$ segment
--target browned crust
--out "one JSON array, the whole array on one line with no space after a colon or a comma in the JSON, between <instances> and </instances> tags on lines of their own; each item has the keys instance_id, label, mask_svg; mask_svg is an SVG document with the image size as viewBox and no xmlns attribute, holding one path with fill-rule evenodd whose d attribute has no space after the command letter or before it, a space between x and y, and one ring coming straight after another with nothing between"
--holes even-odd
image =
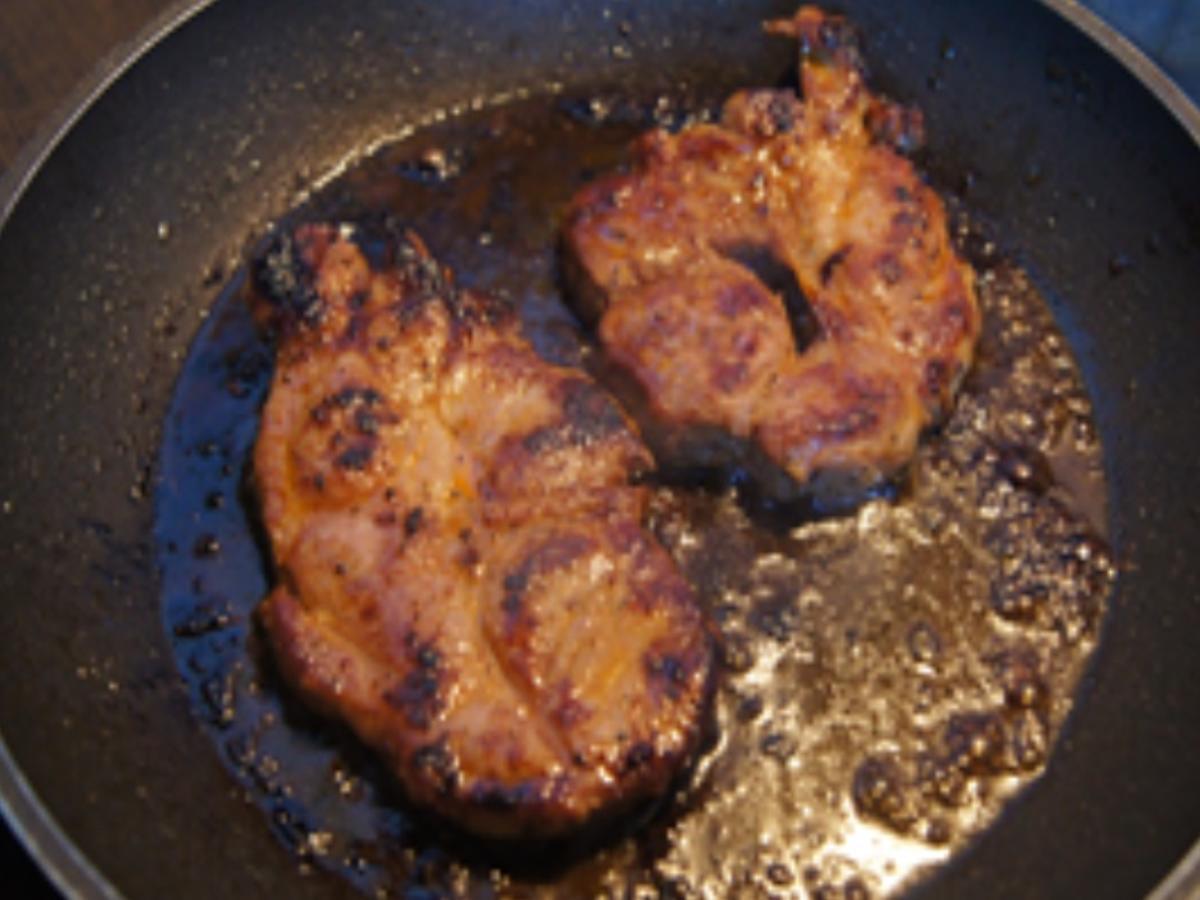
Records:
<instances>
[{"instance_id":1,"label":"browned crust","mask_svg":"<svg viewBox=\"0 0 1200 900\"><path fill-rule=\"evenodd\" d=\"M557 837L661 795L696 748L712 688L712 644L694 595L667 554L641 526L647 495L629 479L651 461L624 412L583 373L542 362L520 335L512 312L479 295L457 289L416 237L392 230L382 236L317 225L298 228L267 254L255 280L255 315L278 335L277 367L255 454L255 478L281 582L259 606L259 620L284 678L314 710L342 722L379 753L410 798L478 834L510 838Z\"/></svg>"},{"instance_id":2,"label":"browned crust","mask_svg":"<svg viewBox=\"0 0 1200 900\"><path fill-rule=\"evenodd\" d=\"M866 89L857 38L847 21L807 5L789 19L767 23L768 31L798 40L803 98L788 90L750 90L729 98L719 124L695 124L674 135L657 129L636 140L632 167L581 188L568 207L563 225L564 272L585 318L594 321L607 354L637 380L656 418L679 427L718 427L757 445L800 486L827 471L853 472L864 482L887 478L910 460L922 430L944 416L972 359L981 324L971 269L951 247L943 204L896 148L910 149L924 140L921 114L875 97ZM818 336L808 346L794 347L784 297L745 262L747 254L771 257L792 274L818 324Z\"/></svg>"}]
</instances>

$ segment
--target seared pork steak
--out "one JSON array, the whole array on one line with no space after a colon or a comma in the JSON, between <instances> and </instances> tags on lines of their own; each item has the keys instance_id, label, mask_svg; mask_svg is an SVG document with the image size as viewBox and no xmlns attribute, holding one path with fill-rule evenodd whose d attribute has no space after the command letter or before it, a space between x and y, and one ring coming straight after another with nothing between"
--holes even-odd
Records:
<instances>
[{"instance_id":1,"label":"seared pork steak","mask_svg":"<svg viewBox=\"0 0 1200 900\"><path fill-rule=\"evenodd\" d=\"M922 429L944 414L971 359L981 323L971 270L951 247L943 204L896 149L920 140L920 114L886 103L868 92L854 35L845 20L805 6L790 20L768 23L768 30L798 38L803 99L790 90L753 90L736 94L726 102L719 124L696 124L676 133L654 130L637 140L631 170L594 181L577 193L567 212L563 233L566 269L576 308L593 323L608 357L640 387L648 411L660 424L720 431L763 455L801 488L824 476L869 485L893 474L910 460ZM695 449L698 442L683 440L673 446Z\"/></svg>"},{"instance_id":2,"label":"seared pork steak","mask_svg":"<svg viewBox=\"0 0 1200 900\"><path fill-rule=\"evenodd\" d=\"M456 286L415 235L308 224L281 238L256 268L253 302L258 318L278 335L276 369L254 456L254 478L279 579L258 613L283 675L312 707L343 722L380 755L411 798L478 834L518 838L557 836L661 793L695 748L710 687L712 658L709 634L691 590L664 549L641 526L647 495L630 477L652 461L624 413L582 372L546 363L531 349L509 307Z\"/></svg>"}]
</instances>

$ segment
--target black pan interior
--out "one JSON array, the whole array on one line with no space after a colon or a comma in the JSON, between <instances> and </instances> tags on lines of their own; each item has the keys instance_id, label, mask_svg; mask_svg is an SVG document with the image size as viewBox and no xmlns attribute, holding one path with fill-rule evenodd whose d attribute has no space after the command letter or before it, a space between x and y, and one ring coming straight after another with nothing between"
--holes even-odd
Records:
<instances>
[{"instance_id":1,"label":"black pan interior","mask_svg":"<svg viewBox=\"0 0 1200 900\"><path fill-rule=\"evenodd\" d=\"M268 896L339 896L343 884L300 874L229 780L193 724L161 631L149 530L159 430L175 374L205 309L253 237L341 159L438 109L520 87L676 89L682 80L718 91L774 79L789 66L788 49L760 37L755 21L791 10L787 3L357 3L222 0L171 35L107 92L52 155L0 234L0 303L4 304L0 455L0 724L15 761L67 833L124 894L139 897ZM940 187L965 191L967 205L998 224L1008 248L1055 290L1054 309L1084 367L1105 441L1114 544L1123 567L1104 644L1080 706L1044 779L970 852L918 892L923 896L1137 896L1151 889L1200 832L1200 722L1192 687L1200 672L1193 636L1200 627L1200 471L1192 448L1200 425L1199 307L1190 302L1200 267L1200 154L1185 132L1133 77L1051 11L1033 2L848 2L841 5L864 30L877 83L888 93L923 106L932 138L926 164Z\"/></svg>"}]
</instances>

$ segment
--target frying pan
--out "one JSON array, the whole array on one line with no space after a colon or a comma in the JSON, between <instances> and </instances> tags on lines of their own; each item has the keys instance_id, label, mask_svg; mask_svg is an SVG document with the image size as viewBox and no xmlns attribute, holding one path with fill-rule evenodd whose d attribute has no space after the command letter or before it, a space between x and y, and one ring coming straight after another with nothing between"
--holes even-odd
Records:
<instances>
[{"instance_id":1,"label":"frying pan","mask_svg":"<svg viewBox=\"0 0 1200 900\"><path fill-rule=\"evenodd\" d=\"M791 11L791 2L459 2L224 0L179 6L178 26L140 50L135 63L80 112L49 153L15 181L0 239L0 422L0 727L0 799L10 822L62 891L80 897L337 897L350 891L338 880L301 874L236 788L192 718L163 634L149 533L156 448L174 377L204 311L250 240L294 203L297 192L353 154L433 111L516 87L673 89L681 80L732 89L786 73L791 50L759 35L756 21ZM1099 897L1186 896L1198 883L1196 854L1162 884L1200 832L1200 652L1200 470L1195 449L1200 433L1200 303L1200 116L1144 58L1072 2L846 0L839 4L865 32L876 84L895 97L920 104L929 119L931 178L943 189L969 185L968 205L999 225L1006 246L1052 290L1052 306L1079 359L1097 408L1110 487L1110 535L1122 568L1100 650L1048 770L971 849L915 891L920 897Z\"/></svg>"}]
</instances>

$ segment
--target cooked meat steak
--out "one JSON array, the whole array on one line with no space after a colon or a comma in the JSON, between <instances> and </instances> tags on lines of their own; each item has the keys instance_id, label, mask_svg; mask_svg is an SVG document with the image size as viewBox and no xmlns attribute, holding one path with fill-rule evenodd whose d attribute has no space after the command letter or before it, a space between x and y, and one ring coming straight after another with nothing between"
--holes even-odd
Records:
<instances>
[{"instance_id":1,"label":"cooked meat steak","mask_svg":"<svg viewBox=\"0 0 1200 900\"><path fill-rule=\"evenodd\" d=\"M920 140L920 114L882 102L867 90L855 37L843 19L804 6L792 19L768 23L768 31L799 38L803 100L788 90L754 90L736 94L727 101L719 124L696 124L674 134L655 129L637 140L631 169L596 181L578 192L568 208L564 228L565 263L575 305L594 322L607 355L637 382L654 417L678 426L717 426L764 454L800 485L832 472L868 484L896 472L911 457L922 429L944 413L971 358L981 324L971 270L950 245L943 205L894 147ZM780 285L771 270L792 273L819 331L807 346L799 346Z\"/></svg>"},{"instance_id":2,"label":"cooked meat steak","mask_svg":"<svg viewBox=\"0 0 1200 900\"><path fill-rule=\"evenodd\" d=\"M585 374L542 361L526 341L508 307L458 288L413 234L310 225L281 238L256 269L254 301L257 316L277 334L277 366L254 455L254 475L279 581L258 611L283 675L315 709L343 722L381 755L410 797L479 834L509 837L555 837L661 793L697 744L712 668L710 638L692 592L663 548L640 526L647 496L630 478L652 461L621 410Z\"/></svg>"}]
</instances>

